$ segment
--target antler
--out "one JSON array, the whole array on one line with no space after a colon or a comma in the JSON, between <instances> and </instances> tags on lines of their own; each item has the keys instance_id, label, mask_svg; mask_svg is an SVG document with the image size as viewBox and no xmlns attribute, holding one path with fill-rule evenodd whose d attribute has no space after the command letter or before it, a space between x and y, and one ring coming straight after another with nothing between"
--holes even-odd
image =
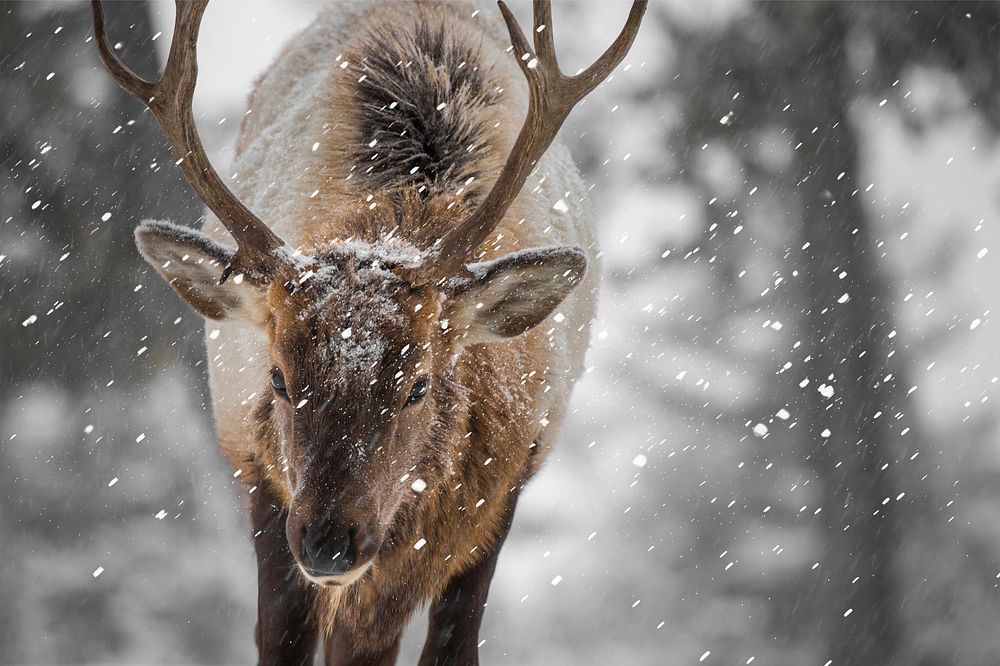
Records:
<instances>
[{"instance_id":1,"label":"antler","mask_svg":"<svg viewBox=\"0 0 1000 666\"><path fill-rule=\"evenodd\" d=\"M634 0L625 26L614 42L596 62L578 75L565 76L559 68L554 48L550 0L535 0L533 7L535 54L531 53L527 39L504 1L497 2L506 23L518 65L529 83L529 101L527 114L510 154L493 187L480 206L457 227L447 234L442 240L437 269L442 276L461 270L465 262L497 226L516 197L536 164L552 142L565 119L576 103L600 84L622 60L635 40L648 0Z\"/></svg>"},{"instance_id":2,"label":"antler","mask_svg":"<svg viewBox=\"0 0 1000 666\"><path fill-rule=\"evenodd\" d=\"M238 248L220 276L220 284L234 271L270 278L280 263L273 251L285 244L229 190L210 163L198 134L193 116L192 103L197 77L196 47L200 25L208 0L176 1L175 28L166 65L160 79L154 82L143 79L126 66L113 52L106 35L103 8L100 0L92 0L95 35L102 61L120 86L144 103L157 120L173 151L186 178L209 209L215 214L237 242Z\"/></svg>"}]
</instances>

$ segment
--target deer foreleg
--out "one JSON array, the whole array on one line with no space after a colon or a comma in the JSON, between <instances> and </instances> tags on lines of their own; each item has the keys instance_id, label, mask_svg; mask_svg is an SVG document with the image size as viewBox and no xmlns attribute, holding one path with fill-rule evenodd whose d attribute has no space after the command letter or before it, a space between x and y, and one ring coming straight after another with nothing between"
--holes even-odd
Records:
<instances>
[{"instance_id":1,"label":"deer foreleg","mask_svg":"<svg viewBox=\"0 0 1000 666\"><path fill-rule=\"evenodd\" d=\"M258 619L255 631L259 666L308 666L312 663L318 639L318 626L311 613L316 594L313 586L304 580L288 547L285 531L287 511L261 487L251 497L251 518L258 569Z\"/></svg>"},{"instance_id":2,"label":"deer foreleg","mask_svg":"<svg viewBox=\"0 0 1000 666\"><path fill-rule=\"evenodd\" d=\"M516 505L518 491L514 490L508 497L508 504L502 519L496 541L480 561L467 571L452 580L441 597L432 604L427 638L418 666L478 666L479 633L490 583L495 570L499 554L511 526Z\"/></svg>"}]
</instances>

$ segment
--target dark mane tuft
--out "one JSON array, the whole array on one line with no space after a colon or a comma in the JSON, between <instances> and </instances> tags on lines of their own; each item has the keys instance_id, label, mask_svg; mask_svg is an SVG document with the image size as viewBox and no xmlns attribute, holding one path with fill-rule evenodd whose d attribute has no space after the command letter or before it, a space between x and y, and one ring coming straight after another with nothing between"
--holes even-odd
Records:
<instances>
[{"instance_id":1,"label":"dark mane tuft","mask_svg":"<svg viewBox=\"0 0 1000 666\"><path fill-rule=\"evenodd\" d=\"M358 113L358 142L350 148L357 175L372 189L396 190L408 186L425 187L420 192L426 197L463 187L469 178L481 179L483 166L479 155L489 131L483 110L498 102L498 86L489 71L484 71L479 46L466 36L446 30L446 18L420 12L410 30L386 25L374 27L360 40L357 52L359 79L355 85ZM475 184L467 192L475 196Z\"/></svg>"}]
</instances>

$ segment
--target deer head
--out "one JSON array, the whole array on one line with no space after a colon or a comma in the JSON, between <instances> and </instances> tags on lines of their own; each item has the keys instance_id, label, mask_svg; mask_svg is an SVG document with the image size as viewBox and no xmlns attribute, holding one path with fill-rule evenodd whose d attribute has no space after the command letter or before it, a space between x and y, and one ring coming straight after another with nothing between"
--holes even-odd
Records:
<instances>
[{"instance_id":1,"label":"deer head","mask_svg":"<svg viewBox=\"0 0 1000 666\"><path fill-rule=\"evenodd\" d=\"M184 300L206 319L240 321L263 331L271 370L261 381L255 417L262 458L275 472L267 480L286 501L288 544L305 574L317 582L342 585L362 575L381 547L395 513L413 492L398 479L421 460L433 460L459 391L450 375L456 357L465 347L519 336L542 322L578 284L587 268L584 251L574 247L555 247L518 252L488 262L468 263L501 220L573 106L611 73L633 42L647 2L636 0L621 35L594 65L574 77L560 73L553 46L550 3L537 0L534 6L534 52L506 5L499 3L517 61L529 84L529 111L508 159L481 205L461 217L430 251L389 239L372 244L346 240L303 254L288 246L230 192L209 163L195 127L191 106L197 72L195 47L206 0L177 3L176 26L164 74L155 83L137 77L113 53L106 37L100 1L92 2L100 56L118 83L148 106L160 124L188 181L237 242L235 249L222 246L200 232L164 222L145 222L135 231L139 251Z\"/></svg>"}]
</instances>

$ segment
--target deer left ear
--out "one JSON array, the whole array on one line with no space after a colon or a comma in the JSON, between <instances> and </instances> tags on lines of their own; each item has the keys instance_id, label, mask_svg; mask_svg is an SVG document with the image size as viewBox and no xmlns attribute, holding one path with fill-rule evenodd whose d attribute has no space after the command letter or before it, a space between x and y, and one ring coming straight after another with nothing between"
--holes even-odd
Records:
<instances>
[{"instance_id":1,"label":"deer left ear","mask_svg":"<svg viewBox=\"0 0 1000 666\"><path fill-rule=\"evenodd\" d=\"M460 344L465 345L490 342L521 335L542 322L567 296L582 279L586 271L587 259L583 249L576 247L556 247L516 252L492 261L468 265L471 276L452 280L447 291L449 297L444 316L449 320L449 327L461 336Z\"/></svg>"},{"instance_id":2,"label":"deer left ear","mask_svg":"<svg viewBox=\"0 0 1000 666\"><path fill-rule=\"evenodd\" d=\"M194 229L165 222L145 221L135 229L136 244L145 259L189 305L205 318L215 320L238 320L255 322L261 319L258 315L259 305L263 302L262 286L238 275L230 276L226 283L218 284L222 271L233 255L234 250L221 245L205 234Z\"/></svg>"}]
</instances>

